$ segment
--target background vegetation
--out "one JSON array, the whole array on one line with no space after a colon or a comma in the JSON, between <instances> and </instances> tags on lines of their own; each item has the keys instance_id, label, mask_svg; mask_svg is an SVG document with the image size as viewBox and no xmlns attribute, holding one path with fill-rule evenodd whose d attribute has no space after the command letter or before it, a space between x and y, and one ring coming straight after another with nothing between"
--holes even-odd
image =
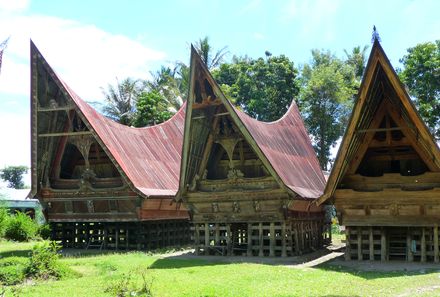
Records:
<instances>
[{"instance_id":1,"label":"background vegetation","mask_svg":"<svg viewBox=\"0 0 440 297\"><path fill-rule=\"evenodd\" d=\"M345 56L341 58L326 50L312 50L310 62L303 65L296 65L285 55L274 56L267 50L263 57L257 58L233 56L230 60L226 59L230 53L225 47L217 51L211 47L207 36L194 43L195 48L221 87L226 96L239 107L253 117L263 121L275 121L287 111L293 99L297 103L311 137L318 158L323 169L328 170L332 164L330 150L342 136L362 79L367 60L369 46L356 46L349 50L345 50ZM125 79L103 90L106 98L106 104L103 108L104 114L123 124L139 127L157 124L166 120L176 112L187 97L189 78L189 66L179 60L172 67L164 66L155 73L150 73L151 79ZM401 79L405 83L414 102L424 120L435 136L440 140L440 40L419 44L407 50L407 54L400 60L403 68L397 70Z\"/></svg>"}]
</instances>

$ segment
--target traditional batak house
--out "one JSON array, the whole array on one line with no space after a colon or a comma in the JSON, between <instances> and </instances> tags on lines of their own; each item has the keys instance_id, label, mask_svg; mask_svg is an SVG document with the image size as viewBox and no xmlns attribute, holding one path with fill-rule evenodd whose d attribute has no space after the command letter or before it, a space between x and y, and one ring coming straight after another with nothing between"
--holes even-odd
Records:
<instances>
[{"instance_id":1,"label":"traditional batak house","mask_svg":"<svg viewBox=\"0 0 440 297\"><path fill-rule=\"evenodd\" d=\"M54 239L62 241L65 247L86 247L97 246L103 248L154 248L189 243L189 222L188 211L172 201L178 189L185 111L184 106L168 121L159 125L143 128L134 128L119 124L103 116L82 100L62 81L31 42L31 97L32 187L31 196L39 199L45 209L48 222L52 225Z\"/></svg>"},{"instance_id":2,"label":"traditional batak house","mask_svg":"<svg viewBox=\"0 0 440 297\"><path fill-rule=\"evenodd\" d=\"M191 59L190 89L187 103L180 183L177 199L184 202L190 213L194 227L194 242L196 253L237 255L241 254L259 256L288 256L319 248L328 240L328 226L325 221L325 212L313 202L321 195L325 186L324 177L297 107L294 102L285 115L277 121L270 123L260 122L248 116L228 101L193 48Z\"/></svg>"},{"instance_id":3,"label":"traditional batak house","mask_svg":"<svg viewBox=\"0 0 440 297\"><path fill-rule=\"evenodd\" d=\"M377 38L375 38L356 103L323 196L319 199L318 204L334 202L341 224L345 225L347 238L346 259L377 260L405 259L409 261L439 261L439 240L438 225L440 221L440 156L439 149L391 65Z\"/></svg>"}]
</instances>

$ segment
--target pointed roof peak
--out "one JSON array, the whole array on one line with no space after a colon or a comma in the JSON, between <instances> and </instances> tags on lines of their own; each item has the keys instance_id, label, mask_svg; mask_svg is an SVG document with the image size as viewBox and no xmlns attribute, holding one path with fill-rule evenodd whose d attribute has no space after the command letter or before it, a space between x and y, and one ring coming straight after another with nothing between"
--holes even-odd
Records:
<instances>
[{"instance_id":1,"label":"pointed roof peak","mask_svg":"<svg viewBox=\"0 0 440 297\"><path fill-rule=\"evenodd\" d=\"M381 41L381 39L379 35L379 34L375 25L373 25L373 29L371 42L373 43L373 44L377 42L378 43L382 42Z\"/></svg>"}]
</instances>

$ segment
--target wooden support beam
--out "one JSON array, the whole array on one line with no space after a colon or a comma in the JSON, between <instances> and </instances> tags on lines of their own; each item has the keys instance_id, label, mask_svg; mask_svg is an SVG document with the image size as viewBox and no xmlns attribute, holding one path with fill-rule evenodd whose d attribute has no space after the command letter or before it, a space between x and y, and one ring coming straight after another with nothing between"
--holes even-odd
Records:
<instances>
[{"instance_id":1,"label":"wooden support beam","mask_svg":"<svg viewBox=\"0 0 440 297\"><path fill-rule=\"evenodd\" d=\"M402 128L400 127L391 127L389 128L384 128L366 129L362 129L355 131L358 133L375 132L385 132L402 130Z\"/></svg>"},{"instance_id":2,"label":"wooden support beam","mask_svg":"<svg viewBox=\"0 0 440 297\"><path fill-rule=\"evenodd\" d=\"M295 224L294 227L294 240L295 248L295 252L298 256L300 253L300 247L299 243L298 224Z\"/></svg>"},{"instance_id":3,"label":"wooden support beam","mask_svg":"<svg viewBox=\"0 0 440 297\"><path fill-rule=\"evenodd\" d=\"M275 255L275 229L274 222L271 222L270 225L270 246L269 255L270 257L274 257Z\"/></svg>"},{"instance_id":4,"label":"wooden support beam","mask_svg":"<svg viewBox=\"0 0 440 297\"><path fill-rule=\"evenodd\" d=\"M406 242L407 248L407 261L412 262L414 259L414 257L412 249L412 230L413 229L409 228L407 230Z\"/></svg>"},{"instance_id":5,"label":"wooden support beam","mask_svg":"<svg viewBox=\"0 0 440 297\"><path fill-rule=\"evenodd\" d=\"M426 262L426 232L425 227L422 227L421 244L421 263Z\"/></svg>"},{"instance_id":6,"label":"wooden support beam","mask_svg":"<svg viewBox=\"0 0 440 297\"><path fill-rule=\"evenodd\" d=\"M387 253L387 243L386 232L385 228L382 228L381 231L381 261L387 261L388 258Z\"/></svg>"},{"instance_id":7,"label":"wooden support beam","mask_svg":"<svg viewBox=\"0 0 440 297\"><path fill-rule=\"evenodd\" d=\"M347 226L345 229L346 241L345 258L346 262L347 261L351 260L351 255L350 238L350 227Z\"/></svg>"},{"instance_id":8,"label":"wooden support beam","mask_svg":"<svg viewBox=\"0 0 440 297\"><path fill-rule=\"evenodd\" d=\"M219 225L217 222L215 225L215 245L218 246L220 245L220 234Z\"/></svg>"},{"instance_id":9,"label":"wooden support beam","mask_svg":"<svg viewBox=\"0 0 440 297\"><path fill-rule=\"evenodd\" d=\"M286 229L286 223L284 222L282 222L282 228L281 232L282 246L281 257L287 257L286 242L286 236L287 238Z\"/></svg>"},{"instance_id":10,"label":"wooden support beam","mask_svg":"<svg viewBox=\"0 0 440 297\"><path fill-rule=\"evenodd\" d=\"M373 231L373 227L370 226L369 229L369 258L372 262L374 259L374 240Z\"/></svg>"},{"instance_id":11,"label":"wooden support beam","mask_svg":"<svg viewBox=\"0 0 440 297\"><path fill-rule=\"evenodd\" d=\"M125 249L128 250L129 248L129 226L127 225L124 227L126 228L125 231L126 231L125 234Z\"/></svg>"},{"instance_id":12,"label":"wooden support beam","mask_svg":"<svg viewBox=\"0 0 440 297\"><path fill-rule=\"evenodd\" d=\"M119 225L116 225L115 228L115 249L118 250L119 246Z\"/></svg>"},{"instance_id":13,"label":"wooden support beam","mask_svg":"<svg viewBox=\"0 0 440 297\"><path fill-rule=\"evenodd\" d=\"M199 255L199 247L200 239L199 228L199 224L197 223L194 224L195 229L194 238L195 248L194 246L195 250L195 255Z\"/></svg>"},{"instance_id":14,"label":"wooden support beam","mask_svg":"<svg viewBox=\"0 0 440 297\"><path fill-rule=\"evenodd\" d=\"M227 255L229 256L233 256L232 243L232 239L231 226L228 222L226 225L226 231L227 237L226 235L227 251Z\"/></svg>"},{"instance_id":15,"label":"wooden support beam","mask_svg":"<svg viewBox=\"0 0 440 297\"><path fill-rule=\"evenodd\" d=\"M362 245L362 229L363 228L359 227L357 229L357 256L359 261L363 260Z\"/></svg>"},{"instance_id":16,"label":"wooden support beam","mask_svg":"<svg viewBox=\"0 0 440 297\"><path fill-rule=\"evenodd\" d=\"M205 255L209 255L210 238L209 224L207 223L206 222L204 227L205 231L205 247L204 251Z\"/></svg>"},{"instance_id":17,"label":"wooden support beam","mask_svg":"<svg viewBox=\"0 0 440 297\"><path fill-rule=\"evenodd\" d=\"M76 108L72 105L68 106L64 106L54 107L38 107L38 112L44 112L61 111L67 111L75 109Z\"/></svg>"},{"instance_id":18,"label":"wooden support beam","mask_svg":"<svg viewBox=\"0 0 440 297\"><path fill-rule=\"evenodd\" d=\"M434 239L433 237L434 253L434 262L437 263L439 262L439 236L438 227L437 225L433 227L433 233Z\"/></svg>"},{"instance_id":19,"label":"wooden support beam","mask_svg":"<svg viewBox=\"0 0 440 297\"><path fill-rule=\"evenodd\" d=\"M253 224L249 223L247 225L247 256L252 256L252 225Z\"/></svg>"},{"instance_id":20,"label":"wooden support beam","mask_svg":"<svg viewBox=\"0 0 440 297\"><path fill-rule=\"evenodd\" d=\"M260 257L264 256L264 255L263 246L264 248L263 241L263 229L262 222L260 222L259 225L259 252L258 256Z\"/></svg>"},{"instance_id":21,"label":"wooden support beam","mask_svg":"<svg viewBox=\"0 0 440 297\"><path fill-rule=\"evenodd\" d=\"M48 133L38 134L38 137L54 137L69 136L73 136L88 135L92 135L92 132L90 131L81 131L79 132L66 132L52 133Z\"/></svg>"}]
</instances>

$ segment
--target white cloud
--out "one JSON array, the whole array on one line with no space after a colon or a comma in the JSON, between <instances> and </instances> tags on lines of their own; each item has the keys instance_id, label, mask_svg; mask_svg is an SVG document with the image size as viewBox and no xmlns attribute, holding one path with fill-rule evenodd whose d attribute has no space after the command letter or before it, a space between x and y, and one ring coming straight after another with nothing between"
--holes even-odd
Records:
<instances>
[{"instance_id":1,"label":"white cloud","mask_svg":"<svg viewBox=\"0 0 440 297\"><path fill-rule=\"evenodd\" d=\"M0 0L0 12L14 12L26 10L29 6L30 2L29 0Z\"/></svg>"},{"instance_id":2,"label":"white cloud","mask_svg":"<svg viewBox=\"0 0 440 297\"><path fill-rule=\"evenodd\" d=\"M0 41L10 36L9 44L3 56L3 61L0 77L0 135L3 140L0 149L0 168L9 165L25 165L30 166L30 130L29 103L30 83L30 46L29 39L32 39L52 67L83 99L93 101L102 99L101 87L106 87L108 83L114 83L117 76L121 79L126 77L147 78L151 69L151 63L163 60L166 56L164 52L152 49L142 42L120 35L111 34L95 26L61 18L38 15L26 15L20 14L19 10L24 10L28 4L27 1L6 7L8 3L16 0L0 0ZM29 175L25 179L29 185Z\"/></svg>"},{"instance_id":3,"label":"white cloud","mask_svg":"<svg viewBox=\"0 0 440 297\"><path fill-rule=\"evenodd\" d=\"M29 95L29 39L31 38L54 69L80 96L87 100L95 100L102 97L100 87L104 87L109 83L113 83L116 76L122 78L129 76L139 78L145 78L148 74L150 62L165 59L165 53L150 48L139 42L122 35L115 35L104 31L93 25L83 24L75 21L46 16L22 16L10 15L0 19L0 36L12 36L4 56L4 64L0 79L0 92Z\"/></svg>"}]
</instances>

